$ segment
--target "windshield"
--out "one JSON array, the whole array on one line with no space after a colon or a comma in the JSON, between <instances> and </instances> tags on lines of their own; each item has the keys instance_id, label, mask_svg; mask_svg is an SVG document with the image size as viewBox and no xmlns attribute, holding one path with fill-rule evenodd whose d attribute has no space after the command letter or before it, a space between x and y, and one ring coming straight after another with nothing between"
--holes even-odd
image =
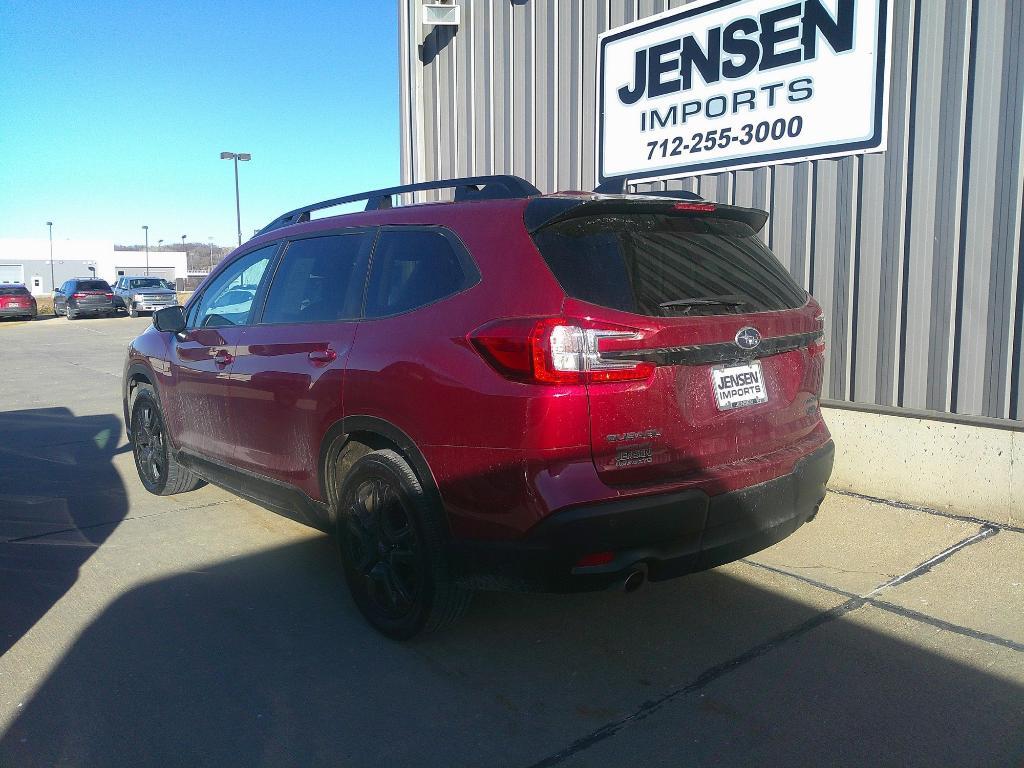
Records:
<instances>
[{"instance_id":1,"label":"windshield","mask_svg":"<svg viewBox=\"0 0 1024 768\"><path fill-rule=\"evenodd\" d=\"M654 214L607 214L572 218L541 230L535 236L536 245L559 282L571 297L610 308L652 316L679 316L774 311L801 307L807 296L748 225L724 218Z\"/></svg>"},{"instance_id":2,"label":"windshield","mask_svg":"<svg viewBox=\"0 0 1024 768\"><path fill-rule=\"evenodd\" d=\"M163 281L157 278L143 278L141 279L131 279L129 287L132 288L165 288Z\"/></svg>"}]
</instances>

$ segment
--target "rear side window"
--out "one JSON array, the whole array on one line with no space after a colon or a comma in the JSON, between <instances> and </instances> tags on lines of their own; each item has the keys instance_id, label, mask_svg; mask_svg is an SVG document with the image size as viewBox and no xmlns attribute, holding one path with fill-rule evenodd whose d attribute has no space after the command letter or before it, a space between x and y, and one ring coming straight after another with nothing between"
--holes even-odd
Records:
<instances>
[{"instance_id":1,"label":"rear side window","mask_svg":"<svg viewBox=\"0 0 1024 768\"><path fill-rule=\"evenodd\" d=\"M748 225L728 219L704 216L671 216L656 214L618 214L573 218L541 230L533 237L542 255L568 296L602 306L649 316L678 316L775 311L800 307L806 302L806 295Z\"/></svg>"},{"instance_id":2,"label":"rear side window","mask_svg":"<svg viewBox=\"0 0 1024 768\"><path fill-rule=\"evenodd\" d=\"M331 322L358 317L365 276L365 256L370 238L364 232L340 235L309 238L291 242L274 277L263 314L262 323L288 323Z\"/></svg>"},{"instance_id":3,"label":"rear side window","mask_svg":"<svg viewBox=\"0 0 1024 768\"><path fill-rule=\"evenodd\" d=\"M98 280L82 280L77 282L76 290L85 291L110 291L111 289L109 285L106 281Z\"/></svg>"},{"instance_id":4,"label":"rear side window","mask_svg":"<svg viewBox=\"0 0 1024 768\"><path fill-rule=\"evenodd\" d=\"M461 291L473 284L478 276L467 256L461 254L462 249L440 229L391 228L381 232L374 252L366 303L366 317L381 317L403 313L432 303Z\"/></svg>"}]
</instances>

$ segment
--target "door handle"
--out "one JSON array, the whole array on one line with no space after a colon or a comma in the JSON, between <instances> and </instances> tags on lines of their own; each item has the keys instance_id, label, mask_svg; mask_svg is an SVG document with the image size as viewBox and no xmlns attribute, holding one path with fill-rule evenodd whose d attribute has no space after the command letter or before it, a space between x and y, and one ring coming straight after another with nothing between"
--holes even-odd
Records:
<instances>
[{"instance_id":1,"label":"door handle","mask_svg":"<svg viewBox=\"0 0 1024 768\"><path fill-rule=\"evenodd\" d=\"M229 365L233 362L234 358L231 354L224 350L219 350L214 357L214 362L218 367L223 368Z\"/></svg>"},{"instance_id":2,"label":"door handle","mask_svg":"<svg viewBox=\"0 0 1024 768\"><path fill-rule=\"evenodd\" d=\"M317 365L325 365L330 363L337 359L337 353L331 348L329 347L323 350L315 350L308 353L308 357L310 361Z\"/></svg>"}]
</instances>

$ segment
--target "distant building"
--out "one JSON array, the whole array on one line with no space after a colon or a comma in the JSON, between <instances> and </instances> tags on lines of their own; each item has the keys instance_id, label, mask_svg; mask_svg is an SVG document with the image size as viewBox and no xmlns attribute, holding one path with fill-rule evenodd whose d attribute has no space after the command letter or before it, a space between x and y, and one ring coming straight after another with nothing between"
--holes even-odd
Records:
<instances>
[{"instance_id":1,"label":"distant building","mask_svg":"<svg viewBox=\"0 0 1024 768\"><path fill-rule=\"evenodd\" d=\"M54 240L52 268L51 274L50 241L45 239L0 239L0 284L24 283L34 295L46 295L52 293L54 285L59 286L70 278L95 276L113 283L119 276L127 274L147 274L147 256L145 251L131 251L115 250L112 242L92 240ZM148 274L168 280L176 284L178 280L185 281L188 275L186 253L182 251L162 251L150 250L148 258Z\"/></svg>"}]
</instances>

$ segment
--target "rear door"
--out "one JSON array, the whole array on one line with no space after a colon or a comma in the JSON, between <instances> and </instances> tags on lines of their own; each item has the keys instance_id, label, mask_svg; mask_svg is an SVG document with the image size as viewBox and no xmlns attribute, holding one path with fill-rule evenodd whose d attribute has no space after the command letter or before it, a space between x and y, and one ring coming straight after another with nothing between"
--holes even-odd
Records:
<instances>
[{"instance_id":1,"label":"rear door","mask_svg":"<svg viewBox=\"0 0 1024 768\"><path fill-rule=\"evenodd\" d=\"M355 335L373 230L355 229L289 241L272 281L259 322L245 330L235 351L228 419L239 431L234 463L246 469L299 487L312 497L318 497L317 472L321 439L330 425L343 417L343 375Z\"/></svg>"},{"instance_id":2,"label":"rear door","mask_svg":"<svg viewBox=\"0 0 1024 768\"><path fill-rule=\"evenodd\" d=\"M173 337L170 346L170 382L162 402L172 435L179 447L224 462L232 457L237 436L235 427L228 418L228 403L230 375L237 345L257 306L279 246L275 244L245 254L236 259L215 277L189 309L187 330Z\"/></svg>"},{"instance_id":3,"label":"rear door","mask_svg":"<svg viewBox=\"0 0 1024 768\"><path fill-rule=\"evenodd\" d=\"M811 433L819 421L817 397L820 386L820 311L757 237L749 211L710 204L621 205L619 210L577 215L540 230L534 237L542 254L568 295L564 314L622 333L598 341L601 358L653 362L656 366L646 381L588 383L593 457L598 473L609 483L655 482L719 476L729 467L783 449Z\"/></svg>"}]
</instances>

